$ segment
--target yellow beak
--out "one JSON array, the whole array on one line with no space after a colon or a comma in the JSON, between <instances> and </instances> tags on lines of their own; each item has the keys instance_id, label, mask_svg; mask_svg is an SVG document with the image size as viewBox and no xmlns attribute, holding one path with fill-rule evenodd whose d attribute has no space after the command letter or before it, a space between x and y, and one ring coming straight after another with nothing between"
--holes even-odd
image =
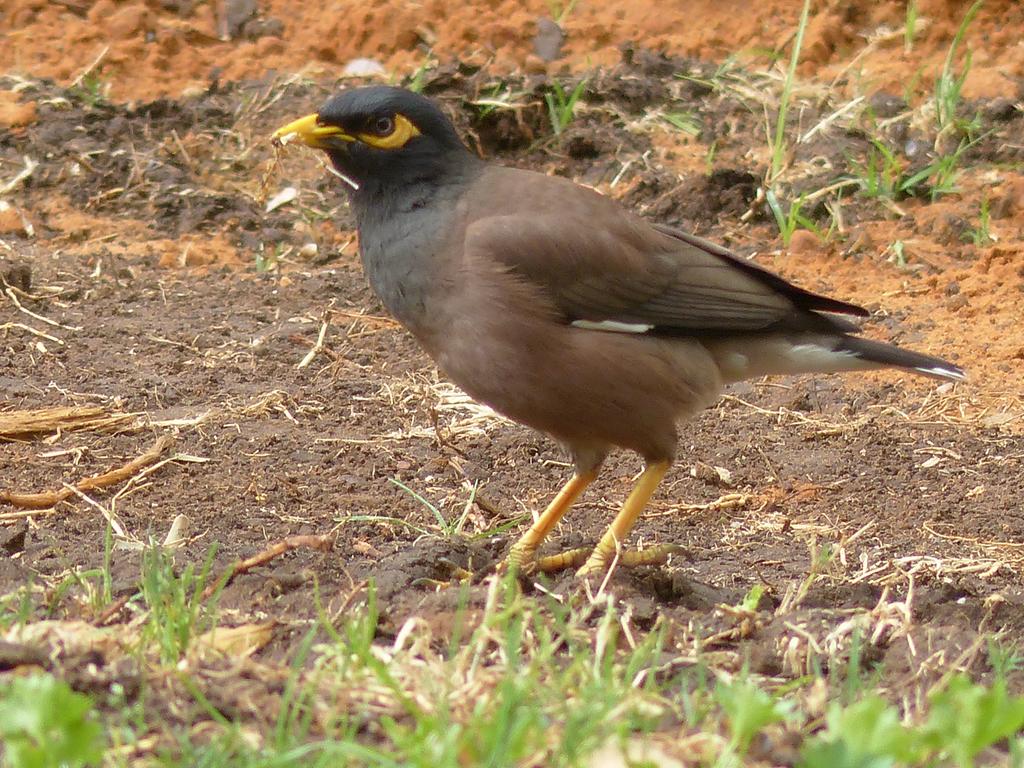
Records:
<instances>
[{"instance_id":1,"label":"yellow beak","mask_svg":"<svg viewBox=\"0 0 1024 768\"><path fill-rule=\"evenodd\" d=\"M276 130L272 135L272 143L278 146L282 146L296 140L300 141L307 146L318 149L327 149L335 143L330 140L352 142L356 139L336 126L318 124L318 115L314 113L301 118L287 124Z\"/></svg>"}]
</instances>

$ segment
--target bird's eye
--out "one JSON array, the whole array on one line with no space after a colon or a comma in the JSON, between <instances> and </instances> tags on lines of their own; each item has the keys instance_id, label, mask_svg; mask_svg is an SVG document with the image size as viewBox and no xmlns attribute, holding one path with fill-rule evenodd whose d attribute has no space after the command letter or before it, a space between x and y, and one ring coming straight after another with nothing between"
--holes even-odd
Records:
<instances>
[{"instance_id":1,"label":"bird's eye","mask_svg":"<svg viewBox=\"0 0 1024 768\"><path fill-rule=\"evenodd\" d=\"M372 132L379 136L388 136L395 130L395 122L391 117L385 116L381 116L374 119L371 124Z\"/></svg>"}]
</instances>

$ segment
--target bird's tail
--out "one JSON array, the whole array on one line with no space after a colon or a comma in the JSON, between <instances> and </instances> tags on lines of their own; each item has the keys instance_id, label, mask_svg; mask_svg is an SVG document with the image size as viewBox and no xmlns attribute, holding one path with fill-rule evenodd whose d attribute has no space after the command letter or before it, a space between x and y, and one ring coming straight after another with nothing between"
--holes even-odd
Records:
<instances>
[{"instance_id":1,"label":"bird's tail","mask_svg":"<svg viewBox=\"0 0 1024 768\"><path fill-rule=\"evenodd\" d=\"M865 362L873 364L877 367L896 367L930 377L956 381L966 381L966 373L958 366L939 358L903 349L896 346L859 337L845 335L838 338L837 351L846 352Z\"/></svg>"},{"instance_id":2,"label":"bird's tail","mask_svg":"<svg viewBox=\"0 0 1024 768\"><path fill-rule=\"evenodd\" d=\"M961 381L967 379L964 371L956 365L939 358L907 350L888 344L845 334L803 334L763 337L734 337L704 343L718 363L724 380L731 382L767 375L782 375L808 373L829 373L891 367L899 368L918 374L946 380Z\"/></svg>"}]
</instances>

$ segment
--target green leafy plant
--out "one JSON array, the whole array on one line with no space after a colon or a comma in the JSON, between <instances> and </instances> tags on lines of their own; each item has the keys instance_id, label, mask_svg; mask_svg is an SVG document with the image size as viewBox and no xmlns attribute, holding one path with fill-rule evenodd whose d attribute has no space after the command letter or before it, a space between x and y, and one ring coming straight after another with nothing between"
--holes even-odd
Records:
<instances>
[{"instance_id":1,"label":"green leafy plant","mask_svg":"<svg viewBox=\"0 0 1024 768\"><path fill-rule=\"evenodd\" d=\"M94 108L107 102L110 89L110 83L102 78L100 73L96 71L90 71L82 76L79 81L70 88L71 93L78 97L87 107Z\"/></svg>"},{"instance_id":2,"label":"green leafy plant","mask_svg":"<svg viewBox=\"0 0 1024 768\"><path fill-rule=\"evenodd\" d=\"M556 135L560 135L571 123L575 115L576 108L587 84L587 79L582 79L569 94L558 81L553 82L544 94L545 101L547 105L550 123L553 131Z\"/></svg>"},{"instance_id":3,"label":"green leafy plant","mask_svg":"<svg viewBox=\"0 0 1024 768\"><path fill-rule=\"evenodd\" d=\"M90 608L93 614L98 614L112 602L112 576L111 569L113 549L113 530L108 524L104 538L104 554L102 567L83 570L71 568L69 572L51 593L49 611L52 615L57 609L59 604L75 587L79 588L84 601Z\"/></svg>"},{"instance_id":4,"label":"green leafy plant","mask_svg":"<svg viewBox=\"0 0 1024 768\"><path fill-rule=\"evenodd\" d=\"M30 620L37 609L37 601L34 593L36 588L33 582L29 581L14 591L0 596L0 629L7 629L13 626L23 626Z\"/></svg>"},{"instance_id":5,"label":"green leafy plant","mask_svg":"<svg viewBox=\"0 0 1024 768\"><path fill-rule=\"evenodd\" d=\"M906 266L907 262L906 246L903 240L896 240L889 245L884 251L889 254L888 260L901 267Z\"/></svg>"},{"instance_id":6,"label":"green leafy plant","mask_svg":"<svg viewBox=\"0 0 1024 768\"><path fill-rule=\"evenodd\" d=\"M720 684L715 688L714 697L725 714L730 735L729 749L740 755L746 754L754 737L768 726L786 720L793 712L792 702L778 699L760 688L747 678L738 678L728 684Z\"/></svg>"},{"instance_id":7,"label":"green leafy plant","mask_svg":"<svg viewBox=\"0 0 1024 768\"><path fill-rule=\"evenodd\" d=\"M287 247L282 243L277 243L269 253L262 248L255 253L254 263L257 273L265 273L274 270L279 264L281 259Z\"/></svg>"},{"instance_id":8,"label":"green leafy plant","mask_svg":"<svg viewBox=\"0 0 1024 768\"><path fill-rule=\"evenodd\" d=\"M77 768L81 766L98 765L103 756L103 732L93 715L93 705L89 698L72 690L67 683L48 674L34 674L28 677L16 677L0 689L0 744L4 745L1 754L5 768Z\"/></svg>"},{"instance_id":9,"label":"green leafy plant","mask_svg":"<svg viewBox=\"0 0 1024 768\"><path fill-rule=\"evenodd\" d=\"M918 762L923 755L923 747L916 732L901 724L898 712L876 694L845 707L837 703L830 705L827 713L825 731L809 740L804 748L798 765L802 768L888 768L897 764L908 765Z\"/></svg>"},{"instance_id":10,"label":"green leafy plant","mask_svg":"<svg viewBox=\"0 0 1024 768\"><path fill-rule=\"evenodd\" d=\"M1024 668L1024 655L1021 654L1019 645L1016 641L1005 645L995 638L990 638L987 647L987 652L989 664L997 680L1005 680L1007 676Z\"/></svg>"},{"instance_id":11,"label":"green leafy plant","mask_svg":"<svg viewBox=\"0 0 1024 768\"><path fill-rule=\"evenodd\" d=\"M922 727L922 735L925 743L937 753L951 757L957 766L971 768L982 751L1018 733L1024 726L1024 697L1009 696L1005 680L997 680L988 688L973 682L963 674L952 678L944 688L930 696L931 707L927 721Z\"/></svg>"},{"instance_id":12,"label":"green leafy plant","mask_svg":"<svg viewBox=\"0 0 1024 768\"><path fill-rule=\"evenodd\" d=\"M871 139L871 146L865 163L857 168L858 175L854 177L862 194L869 198L877 198L896 199L902 192L902 186L903 168L901 163L892 151L882 142L876 139Z\"/></svg>"},{"instance_id":13,"label":"green leafy plant","mask_svg":"<svg viewBox=\"0 0 1024 768\"><path fill-rule=\"evenodd\" d=\"M980 136L973 140L962 140L954 152L941 156L924 168L908 178L902 184L902 190L909 195L918 195L917 186L928 180L929 196L933 202L944 195L958 192L956 181L960 173L960 161L964 152L984 137Z\"/></svg>"},{"instance_id":14,"label":"green leafy plant","mask_svg":"<svg viewBox=\"0 0 1024 768\"><path fill-rule=\"evenodd\" d=\"M971 141L963 140L955 151L939 157L927 165L911 173L906 170L903 163L884 143L872 138L872 146L865 163L858 166L852 180L865 197L898 200L904 197L928 195L933 202L942 196L957 191L956 180L959 176L962 154L984 136L980 136Z\"/></svg>"},{"instance_id":15,"label":"green leafy plant","mask_svg":"<svg viewBox=\"0 0 1024 768\"><path fill-rule=\"evenodd\" d=\"M714 165L718 150L718 139L715 139L709 146L705 159L705 174L710 177L714 171Z\"/></svg>"},{"instance_id":16,"label":"green leafy plant","mask_svg":"<svg viewBox=\"0 0 1024 768\"><path fill-rule=\"evenodd\" d=\"M748 591L739 605L739 608L744 611L754 612L758 610L758 607L765 591L765 585L756 582Z\"/></svg>"}]
</instances>

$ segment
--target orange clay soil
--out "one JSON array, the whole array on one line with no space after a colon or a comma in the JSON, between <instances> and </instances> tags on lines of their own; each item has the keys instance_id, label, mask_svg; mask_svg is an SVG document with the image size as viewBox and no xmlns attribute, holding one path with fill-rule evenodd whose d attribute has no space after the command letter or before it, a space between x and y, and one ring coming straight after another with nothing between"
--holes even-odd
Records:
<instances>
[{"instance_id":1,"label":"orange clay soil","mask_svg":"<svg viewBox=\"0 0 1024 768\"><path fill-rule=\"evenodd\" d=\"M532 54L538 19L549 15L554 4L541 0L469 0L457 4L446 0L402 0L307 2L292 0L260 0L255 19L232 40L227 39L228 20L243 0L213 2L118 0L6 0L0 13L0 72L52 77L65 86L89 69L110 85L109 97L118 101L180 95L190 88L204 88L215 74L224 80L266 77L268 72L340 75L346 62L358 57L374 58L392 72L406 73L425 61L429 50L434 57L489 63L498 71L545 65ZM719 62L734 54L747 59L788 51L802 6L798 0L765 0L756 4L731 0L676 0L672 2L599 2L580 0L562 22L567 34L565 57L548 66L577 70L617 62L619 45L630 40L652 49ZM930 90L968 3L951 0L919 0L915 37L908 52L905 41L906 3L902 0L856 0L852 2L815 2L804 43L801 74L827 83L839 77L850 92L885 90L901 95L908 86L918 93ZM969 29L974 62L965 86L966 97L1018 97L1024 77L1024 5L1016 0L987 0Z\"/></svg>"}]
</instances>

